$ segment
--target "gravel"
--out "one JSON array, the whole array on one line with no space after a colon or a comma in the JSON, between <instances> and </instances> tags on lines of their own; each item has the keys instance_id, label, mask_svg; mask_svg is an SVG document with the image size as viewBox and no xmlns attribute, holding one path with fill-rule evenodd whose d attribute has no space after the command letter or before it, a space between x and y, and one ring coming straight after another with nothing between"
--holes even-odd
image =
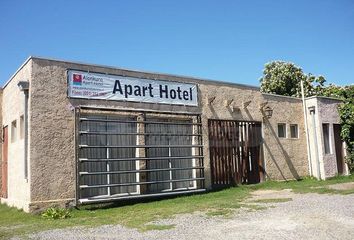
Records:
<instances>
[{"instance_id":1,"label":"gravel","mask_svg":"<svg viewBox=\"0 0 354 240\"><path fill-rule=\"evenodd\" d=\"M264 192L255 193L254 198L259 199L265 199L276 196L283 196L290 197L292 201L277 203L266 203L256 204L268 207L264 210L259 210L239 209L231 216L226 217L218 216L213 218L201 213L179 215L174 218L161 220L149 224L170 225L175 225L174 228L166 230L154 230L145 232L141 232L118 225L108 225L92 228L79 227L64 229L58 229L40 232L29 236L29 239L39 239L43 240L52 239L68 240L75 239L123 239L170 239L174 240L193 239L213 240L220 239L312 239L354 239L354 194L350 195L302 194L295 194L289 191L271 192Z\"/></svg>"}]
</instances>

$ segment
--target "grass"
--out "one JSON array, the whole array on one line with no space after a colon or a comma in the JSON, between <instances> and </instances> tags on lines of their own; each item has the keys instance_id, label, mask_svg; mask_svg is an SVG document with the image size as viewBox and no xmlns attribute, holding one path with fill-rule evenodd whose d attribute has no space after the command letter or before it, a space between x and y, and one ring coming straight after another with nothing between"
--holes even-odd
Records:
<instances>
[{"instance_id":1,"label":"grass","mask_svg":"<svg viewBox=\"0 0 354 240\"><path fill-rule=\"evenodd\" d=\"M293 189L294 192L305 193L309 192L339 194L349 194L354 193L354 190L349 190L341 191L328 189L326 185L354 181L354 176L348 177L338 177L325 181L318 181L314 179L308 178L298 181L277 182L269 181L260 184L235 187L216 192L212 192L208 193L147 202L124 203L120 203L100 205L91 205L72 210L70 218L53 220L44 218L39 215L28 214L14 208L10 208L0 204L0 239L5 239L15 236L51 229L78 226L91 227L109 224L121 224L128 227L135 228L141 231L169 229L175 227L172 225L156 225L150 223L156 220L171 217L177 214L192 213L197 211L204 212L209 216L228 216L235 209L242 207L253 209L263 209L258 206L246 205L242 202L249 196L252 191L260 189Z\"/></svg>"},{"instance_id":2,"label":"grass","mask_svg":"<svg viewBox=\"0 0 354 240\"><path fill-rule=\"evenodd\" d=\"M206 213L207 216L211 217L218 216L222 216L226 217L230 215L233 212L232 209L213 209L215 210L211 210Z\"/></svg>"},{"instance_id":3,"label":"grass","mask_svg":"<svg viewBox=\"0 0 354 240\"><path fill-rule=\"evenodd\" d=\"M328 186L333 184L349 182L354 182L354 174L349 176L340 176L329 179L325 181L321 180L322 181L312 178L306 178L296 181L269 181L259 184L252 186L253 189L264 189L262 190L269 189L277 190L288 189L292 189L293 192L298 193L308 193L331 194L354 194L354 189L348 190L339 190L329 189Z\"/></svg>"},{"instance_id":4,"label":"grass","mask_svg":"<svg viewBox=\"0 0 354 240\"><path fill-rule=\"evenodd\" d=\"M251 201L251 202L256 203L279 203L292 201L292 198L271 198L267 199L259 199Z\"/></svg>"},{"instance_id":5,"label":"grass","mask_svg":"<svg viewBox=\"0 0 354 240\"><path fill-rule=\"evenodd\" d=\"M146 224L146 226L145 224L141 230L143 231L160 230L166 230L174 228L176 226L173 224L168 225L154 224Z\"/></svg>"}]
</instances>

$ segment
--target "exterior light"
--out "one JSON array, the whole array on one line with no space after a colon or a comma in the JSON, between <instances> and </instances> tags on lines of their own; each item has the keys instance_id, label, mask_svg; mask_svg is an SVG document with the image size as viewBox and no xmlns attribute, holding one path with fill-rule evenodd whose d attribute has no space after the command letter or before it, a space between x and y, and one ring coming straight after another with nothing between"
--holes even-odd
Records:
<instances>
[{"instance_id":1,"label":"exterior light","mask_svg":"<svg viewBox=\"0 0 354 240\"><path fill-rule=\"evenodd\" d=\"M27 81L20 81L19 83L18 81L18 86L20 90L21 91L25 91L29 90L29 82Z\"/></svg>"},{"instance_id":2,"label":"exterior light","mask_svg":"<svg viewBox=\"0 0 354 240\"><path fill-rule=\"evenodd\" d=\"M271 118L273 113L273 109L271 107L267 106L268 107L263 108L263 112L262 110L264 117L269 119Z\"/></svg>"}]
</instances>

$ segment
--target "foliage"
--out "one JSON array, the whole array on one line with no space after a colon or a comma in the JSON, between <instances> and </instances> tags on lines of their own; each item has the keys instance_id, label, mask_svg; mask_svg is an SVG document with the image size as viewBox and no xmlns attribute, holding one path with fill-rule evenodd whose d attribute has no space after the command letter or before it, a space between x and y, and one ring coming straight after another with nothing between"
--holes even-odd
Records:
<instances>
[{"instance_id":1,"label":"foliage","mask_svg":"<svg viewBox=\"0 0 354 240\"><path fill-rule=\"evenodd\" d=\"M346 142L348 154L346 159L351 171L354 170L354 85L342 87L331 84L325 88L321 94L324 96L340 98L343 102L339 107L340 120L341 126L341 136L342 140Z\"/></svg>"},{"instance_id":2,"label":"foliage","mask_svg":"<svg viewBox=\"0 0 354 240\"><path fill-rule=\"evenodd\" d=\"M43 217L49 219L65 219L71 217L70 211L68 209L53 207L47 209L40 215Z\"/></svg>"},{"instance_id":3,"label":"foliage","mask_svg":"<svg viewBox=\"0 0 354 240\"><path fill-rule=\"evenodd\" d=\"M310 96L322 91L324 87L325 79L323 76L315 76L311 74L305 74L301 68L290 62L278 61L273 61L266 64L263 71L263 75L260 79L261 85L261 91L266 93L270 93L289 96L301 97L301 79L304 84L304 90L305 96Z\"/></svg>"},{"instance_id":4,"label":"foliage","mask_svg":"<svg viewBox=\"0 0 354 240\"><path fill-rule=\"evenodd\" d=\"M347 159L346 159L351 171L354 170L354 85L342 87L332 84L325 86L326 79L322 76L317 77L310 74L303 73L302 69L294 64L289 62L279 61L272 61L274 62L267 63L263 72L263 77L260 79L262 92L271 93L288 96L301 97L301 79L304 84L304 94L306 97L315 95L339 98L343 101L339 108L340 119L341 127L342 127L341 134L342 140L346 142L348 153Z\"/></svg>"}]
</instances>

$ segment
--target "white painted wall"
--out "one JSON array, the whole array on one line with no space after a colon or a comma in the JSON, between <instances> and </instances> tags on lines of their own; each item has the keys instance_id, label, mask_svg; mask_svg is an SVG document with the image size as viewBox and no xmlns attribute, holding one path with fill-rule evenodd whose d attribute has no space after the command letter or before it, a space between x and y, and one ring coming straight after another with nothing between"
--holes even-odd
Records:
<instances>
[{"instance_id":1,"label":"white painted wall","mask_svg":"<svg viewBox=\"0 0 354 240\"><path fill-rule=\"evenodd\" d=\"M8 126L8 199L1 198L1 202L18 208L22 208L24 211L28 211L30 199L30 185L29 183L30 179L25 179L24 152L24 138L20 139L20 116L24 114L24 102L25 98L24 93L20 91L17 85L19 81L23 81L30 80L31 72L31 60L20 70L3 90L2 108L3 126ZM16 141L12 141L12 129L11 124L15 119L17 123Z\"/></svg>"},{"instance_id":2,"label":"white painted wall","mask_svg":"<svg viewBox=\"0 0 354 240\"><path fill-rule=\"evenodd\" d=\"M307 117L309 132L309 138L311 158L312 174L314 177L324 179L338 175L335 147L333 124L339 124L339 117L338 106L340 103L340 101L335 99L330 98L318 97L311 97L306 99L306 105ZM323 129L322 124L327 123L329 124L329 133L330 147L331 151L329 154L325 154L323 133ZM315 113L314 117L315 119L315 123L314 125L311 113L311 109L314 109ZM346 166L347 171L345 173L347 176L348 172L348 167Z\"/></svg>"}]
</instances>

